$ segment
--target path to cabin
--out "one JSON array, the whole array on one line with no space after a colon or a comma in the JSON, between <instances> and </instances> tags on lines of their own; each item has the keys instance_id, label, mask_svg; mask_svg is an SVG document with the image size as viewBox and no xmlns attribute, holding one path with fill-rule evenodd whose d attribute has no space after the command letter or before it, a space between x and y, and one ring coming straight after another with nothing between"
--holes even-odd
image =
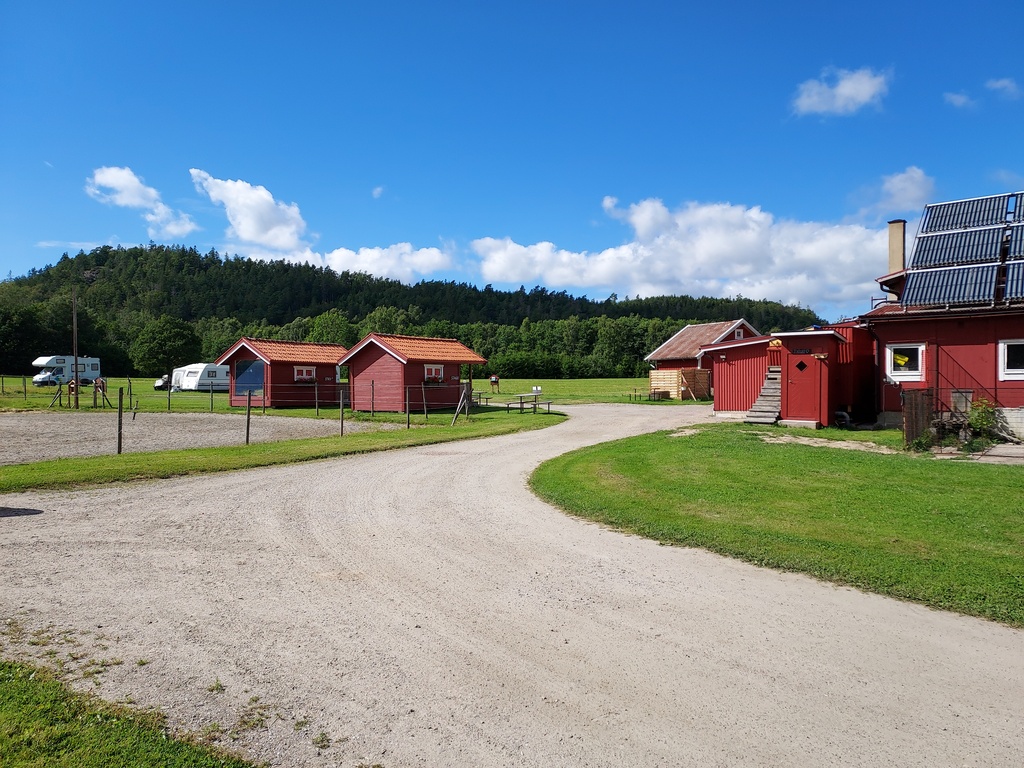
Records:
<instances>
[{"instance_id":1,"label":"path to cabin","mask_svg":"<svg viewBox=\"0 0 1024 768\"><path fill-rule=\"evenodd\" d=\"M1024 765L1024 632L735 562L701 551L661 546L565 516L534 498L525 487L528 474L540 461L579 446L709 418L708 409L596 405L564 408L573 418L544 431L288 466L68 493L0 495L0 621L6 621L5 652L80 654L106 664L96 692L163 709L178 728L232 731L251 757L279 766L398 766ZM67 629L78 645L12 643L11 636L48 627L50 634ZM325 750L311 743L322 732L332 741Z\"/></svg>"}]
</instances>

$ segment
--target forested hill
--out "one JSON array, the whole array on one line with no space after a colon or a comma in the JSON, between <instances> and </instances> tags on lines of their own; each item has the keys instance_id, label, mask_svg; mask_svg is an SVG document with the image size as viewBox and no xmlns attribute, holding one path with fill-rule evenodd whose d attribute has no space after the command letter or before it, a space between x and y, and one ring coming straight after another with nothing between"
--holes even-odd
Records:
<instances>
[{"instance_id":1,"label":"forested hill","mask_svg":"<svg viewBox=\"0 0 1024 768\"><path fill-rule=\"evenodd\" d=\"M193 247L151 245L127 248L106 246L72 257L64 256L57 264L0 282L0 373L23 372L26 354L67 352L72 285L77 289L79 312L79 339L109 359L112 370L132 367L131 345L145 324L161 318L189 324L201 338L203 358L210 358L236 332L302 340L318 340L313 321L328 314L341 343L352 343L352 337L368 330L446 333L477 344L477 350L486 356L529 347L516 338L495 347L468 326L511 327L568 320L583 321L594 331L597 320L663 321L656 328L644 321L644 345L686 323L744 318L763 331L797 329L821 321L812 311L763 300L675 296L597 301L539 288L503 291L446 281L425 281L409 286L393 280L301 264L221 256L215 251L203 254ZM632 366L642 369L634 354ZM556 348L547 354L563 354Z\"/></svg>"},{"instance_id":2,"label":"forested hill","mask_svg":"<svg viewBox=\"0 0 1024 768\"><path fill-rule=\"evenodd\" d=\"M820 321L812 311L763 300L699 298L667 296L639 299L596 301L538 287L531 290L501 291L454 282L426 281L410 286L393 280L280 261L261 262L239 257L223 258L215 250L201 255L195 248L155 246L126 248L106 246L61 259L57 264L6 282L3 296L9 300L19 295L20 302L41 302L69 291L72 283L77 283L84 302L101 313L126 311L168 315L192 322L206 317L234 317L244 324L261 321L281 325L299 317L311 317L337 307L356 322L379 306L418 307L424 318L460 323L485 322L518 326L525 317L532 321L605 316L612 318L630 315L714 321L743 317L760 329L793 330Z\"/></svg>"}]
</instances>

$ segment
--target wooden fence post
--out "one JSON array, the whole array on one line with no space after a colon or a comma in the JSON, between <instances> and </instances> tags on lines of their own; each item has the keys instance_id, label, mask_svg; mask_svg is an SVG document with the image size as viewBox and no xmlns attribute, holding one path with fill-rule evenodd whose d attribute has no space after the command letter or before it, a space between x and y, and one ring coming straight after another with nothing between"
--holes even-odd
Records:
<instances>
[{"instance_id":1,"label":"wooden fence post","mask_svg":"<svg viewBox=\"0 0 1024 768\"><path fill-rule=\"evenodd\" d=\"M117 432L117 453L119 456L122 452L122 437L123 417L124 387L119 387L118 398L118 409Z\"/></svg>"}]
</instances>

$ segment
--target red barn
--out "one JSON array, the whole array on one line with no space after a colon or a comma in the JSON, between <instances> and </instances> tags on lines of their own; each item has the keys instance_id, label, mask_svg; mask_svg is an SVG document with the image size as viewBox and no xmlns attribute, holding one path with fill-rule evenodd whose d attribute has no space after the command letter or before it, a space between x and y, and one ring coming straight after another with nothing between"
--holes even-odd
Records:
<instances>
[{"instance_id":1,"label":"red barn","mask_svg":"<svg viewBox=\"0 0 1024 768\"><path fill-rule=\"evenodd\" d=\"M339 362L348 367L353 410L405 412L407 406L412 409L457 407L462 394L461 365L484 365L487 361L457 340L371 333L354 346Z\"/></svg>"},{"instance_id":2,"label":"red barn","mask_svg":"<svg viewBox=\"0 0 1024 768\"><path fill-rule=\"evenodd\" d=\"M317 404L338 404L343 390L338 378L338 364L348 351L343 345L284 341L243 337L217 359L216 363L229 365L229 401L232 406L245 406L247 401L247 393L251 392L253 405L273 407L313 406Z\"/></svg>"},{"instance_id":3,"label":"red barn","mask_svg":"<svg viewBox=\"0 0 1024 768\"><path fill-rule=\"evenodd\" d=\"M918 391L926 396L932 412L966 411L971 402L983 398L999 407L1010 428L1020 434L1024 429L1024 192L926 205L908 267L905 263L904 221L890 222L890 274L877 279L891 298L860 318L877 338L877 395L880 423L899 425L906 393Z\"/></svg>"},{"instance_id":4,"label":"red barn","mask_svg":"<svg viewBox=\"0 0 1024 768\"><path fill-rule=\"evenodd\" d=\"M649 376L651 391L666 391L671 398L683 398L687 390L702 399L709 395L713 388L712 364L704 358L700 348L705 345L760 336L759 332L744 319L739 320L687 325L644 358L654 367ZM707 370L705 375L692 374L696 370Z\"/></svg>"},{"instance_id":5,"label":"red barn","mask_svg":"<svg viewBox=\"0 0 1024 768\"><path fill-rule=\"evenodd\" d=\"M873 396L870 385L873 373L873 342L867 330L857 323L850 322L702 346L702 353L713 363L715 376L714 409L716 415L741 416L750 423L781 423L786 425L817 427L866 420L873 417Z\"/></svg>"}]
</instances>

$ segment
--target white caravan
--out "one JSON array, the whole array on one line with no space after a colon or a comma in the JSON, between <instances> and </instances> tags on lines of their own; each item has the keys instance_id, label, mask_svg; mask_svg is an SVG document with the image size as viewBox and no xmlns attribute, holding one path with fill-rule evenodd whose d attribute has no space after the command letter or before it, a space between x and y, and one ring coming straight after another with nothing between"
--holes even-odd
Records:
<instances>
[{"instance_id":1,"label":"white caravan","mask_svg":"<svg viewBox=\"0 0 1024 768\"><path fill-rule=\"evenodd\" d=\"M33 366L42 368L41 372L32 377L33 384L37 386L48 386L67 383L73 378L73 369L75 358L71 355L43 356L36 358L33 362ZM86 385L92 384L94 380L101 377L100 359L80 356L78 360L78 378L81 384Z\"/></svg>"},{"instance_id":2,"label":"white caravan","mask_svg":"<svg viewBox=\"0 0 1024 768\"><path fill-rule=\"evenodd\" d=\"M227 392L229 388L229 366L206 363L197 363L173 369L171 380L171 388L178 391Z\"/></svg>"}]
</instances>

